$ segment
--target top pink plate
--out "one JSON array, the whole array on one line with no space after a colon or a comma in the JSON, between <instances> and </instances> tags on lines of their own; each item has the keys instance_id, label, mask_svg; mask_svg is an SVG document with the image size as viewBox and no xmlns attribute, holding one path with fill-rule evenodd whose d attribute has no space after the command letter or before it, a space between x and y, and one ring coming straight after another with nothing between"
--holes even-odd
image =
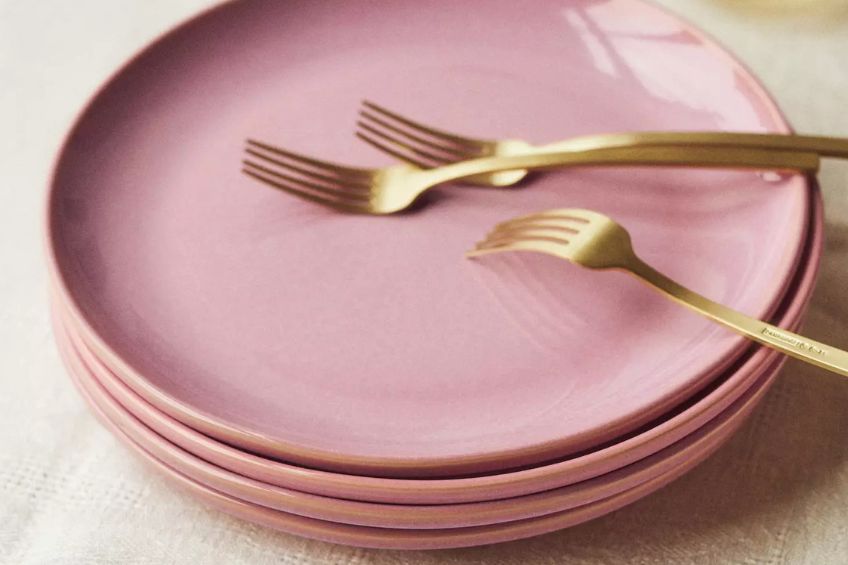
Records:
<instances>
[{"instance_id":1,"label":"top pink plate","mask_svg":"<svg viewBox=\"0 0 848 565\"><path fill-rule=\"evenodd\" d=\"M318 468L383 476L439 476L502 470L561 457L635 429L679 403L728 366L745 347L746 341L669 302L623 274L582 270L550 258L512 255L477 264L462 260L462 252L497 221L524 212L565 205L600 209L628 227L643 258L686 285L754 316L767 317L779 301L804 239L809 197L805 179L727 171L573 169L537 177L522 190L446 187L417 213L381 218L342 215L286 196L239 175L242 140L250 135L325 158L376 166L389 161L353 140L351 130L360 97L368 97L428 122L478 136L520 136L539 143L592 132L645 129L723 129L787 132L787 126L761 87L731 57L674 17L635 0L555 0L535 2L532 11L512 0L424 3L381 0L367 4L337 1L236 2L211 10L160 39L127 65L96 96L70 134L56 168L49 211L49 240L60 290L94 350L128 385L161 410L207 434L251 450Z\"/></svg>"}]
</instances>

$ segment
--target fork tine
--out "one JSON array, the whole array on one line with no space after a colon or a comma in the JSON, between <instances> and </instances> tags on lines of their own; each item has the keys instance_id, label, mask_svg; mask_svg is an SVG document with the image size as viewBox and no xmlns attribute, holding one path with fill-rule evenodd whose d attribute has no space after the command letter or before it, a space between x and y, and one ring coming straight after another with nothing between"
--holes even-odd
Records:
<instances>
[{"instance_id":1,"label":"fork tine","mask_svg":"<svg viewBox=\"0 0 848 565\"><path fill-rule=\"evenodd\" d=\"M248 167L243 167L242 172L251 177L270 186L300 198L319 204L354 213L365 213L369 211L368 207L363 204L354 204L318 195L292 187L261 174Z\"/></svg>"},{"instance_id":2,"label":"fork tine","mask_svg":"<svg viewBox=\"0 0 848 565\"><path fill-rule=\"evenodd\" d=\"M442 142L437 142L415 134L406 129L401 128L386 121L366 110L360 110L359 116L363 119L358 121L357 125L370 131L374 132L377 126L382 129L393 133L407 140L406 144L411 146L408 142L412 142L448 155L444 156L431 154L433 158L443 162L449 162L457 160L465 160L480 156L482 151L466 148L460 149L455 146L451 147L446 145ZM399 144L400 142L399 138L394 138ZM388 137L386 133L382 135Z\"/></svg>"},{"instance_id":3,"label":"fork tine","mask_svg":"<svg viewBox=\"0 0 848 565\"><path fill-rule=\"evenodd\" d=\"M330 176L317 173L309 169L301 167L295 164L266 155L249 147L245 148L246 153L269 164L272 164L284 170L288 170L293 171L308 178L324 182L333 187L343 188L352 190L358 188L368 190L372 183L362 178L344 178L336 176Z\"/></svg>"},{"instance_id":4,"label":"fork tine","mask_svg":"<svg viewBox=\"0 0 848 565\"><path fill-rule=\"evenodd\" d=\"M512 236L518 237L527 233L540 231L549 232L555 232L573 235L578 235L580 230L571 226L555 223L547 222L545 223L530 223L518 225L511 225L500 228L496 227L487 234L487 239L495 236L499 237Z\"/></svg>"},{"instance_id":5,"label":"fork tine","mask_svg":"<svg viewBox=\"0 0 848 565\"><path fill-rule=\"evenodd\" d=\"M523 241L519 241L500 243L496 245L485 246L478 244L475 248L465 252L465 256L472 259L480 256L497 253L511 251L527 251L541 253L550 253L550 251L546 251L543 246L538 245L546 243L548 244L553 243L563 244L559 241L539 240L535 241L527 240Z\"/></svg>"},{"instance_id":6,"label":"fork tine","mask_svg":"<svg viewBox=\"0 0 848 565\"><path fill-rule=\"evenodd\" d=\"M480 151L491 141L460 136L422 124L405 117L367 100L363 100L362 105L386 117L394 120L408 127L462 146L469 147Z\"/></svg>"},{"instance_id":7,"label":"fork tine","mask_svg":"<svg viewBox=\"0 0 848 565\"><path fill-rule=\"evenodd\" d=\"M349 187L332 187L310 182L304 179L288 175L263 166L250 160L246 159L242 161L244 166L249 167L263 174L274 178L291 186L303 189L309 189L330 196L355 200L367 200L370 194L367 190L358 187L354 190L350 190Z\"/></svg>"},{"instance_id":8,"label":"fork tine","mask_svg":"<svg viewBox=\"0 0 848 565\"><path fill-rule=\"evenodd\" d=\"M553 243L558 243L563 245L567 245L571 243L567 236L570 235L559 230L555 230L537 229L539 230L528 231L520 233L504 234L493 234L487 237L482 241L478 243L477 247L486 247L497 246L525 241L549 241Z\"/></svg>"},{"instance_id":9,"label":"fork tine","mask_svg":"<svg viewBox=\"0 0 848 565\"><path fill-rule=\"evenodd\" d=\"M362 121L358 121L356 125L360 128L358 131L366 135L377 138L394 145L408 152L433 162L428 168L464 159L464 156L454 156L440 155L415 146L409 143L372 126Z\"/></svg>"},{"instance_id":10,"label":"fork tine","mask_svg":"<svg viewBox=\"0 0 848 565\"><path fill-rule=\"evenodd\" d=\"M424 162L416 158L401 152L358 130L355 135L363 141L371 145L377 149L398 159L420 168L423 169L427 169L432 168L432 165Z\"/></svg>"},{"instance_id":11,"label":"fork tine","mask_svg":"<svg viewBox=\"0 0 848 565\"><path fill-rule=\"evenodd\" d=\"M584 210L574 209L555 209L517 217L511 219L498 224L493 228L496 230L516 225L522 225L528 222L543 220L571 222L580 225L584 225L590 223L591 219L587 218Z\"/></svg>"},{"instance_id":12,"label":"fork tine","mask_svg":"<svg viewBox=\"0 0 848 565\"><path fill-rule=\"evenodd\" d=\"M465 251L464 255L468 258L474 258L485 255L508 251L515 250L515 248L510 246L506 245L499 247L481 247L478 245L473 249Z\"/></svg>"},{"instance_id":13,"label":"fork tine","mask_svg":"<svg viewBox=\"0 0 848 565\"><path fill-rule=\"evenodd\" d=\"M330 171L342 175L368 179L373 178L375 173L374 169L352 167L340 165L316 159L295 153L252 139L247 139L246 143L251 146L258 148L285 158L309 165L325 172Z\"/></svg>"}]
</instances>

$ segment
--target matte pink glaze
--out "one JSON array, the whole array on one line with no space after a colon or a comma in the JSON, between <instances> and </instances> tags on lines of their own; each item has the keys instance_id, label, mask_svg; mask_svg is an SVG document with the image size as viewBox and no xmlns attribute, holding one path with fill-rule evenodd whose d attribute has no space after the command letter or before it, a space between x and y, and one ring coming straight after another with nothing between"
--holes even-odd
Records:
<instances>
[{"instance_id":1,"label":"matte pink glaze","mask_svg":"<svg viewBox=\"0 0 848 565\"><path fill-rule=\"evenodd\" d=\"M431 529L467 527L500 523L551 514L601 500L628 490L650 480L666 474L687 460L698 457L699 453L725 434L727 429L733 427L736 410L730 408L684 439L636 463L593 479L561 488L521 497L463 504L429 505L379 504L319 496L263 483L220 468L194 456L158 435L120 405L106 390L73 344L73 338L57 325L58 338L62 342L65 362L75 374L77 383L86 389L88 395L125 435L158 459L189 478L225 494L256 504L304 516L341 523L404 529Z\"/></svg>"},{"instance_id":2,"label":"matte pink glaze","mask_svg":"<svg viewBox=\"0 0 848 565\"><path fill-rule=\"evenodd\" d=\"M215 508L246 520L289 533L336 543L387 549L433 549L481 545L521 539L576 525L601 516L634 502L671 482L701 462L722 445L743 422L762 397L776 376L785 359L779 358L761 381L753 387L722 418L725 423L712 434L703 429L706 439L693 454L662 474L620 494L575 508L538 517L496 524L463 528L441 529L405 529L379 528L335 523L297 515L254 504L220 492L192 479L158 459L141 445L133 441L120 426L111 420L72 370L71 375L93 410L113 433L149 463L189 492Z\"/></svg>"},{"instance_id":3,"label":"matte pink glaze","mask_svg":"<svg viewBox=\"0 0 848 565\"><path fill-rule=\"evenodd\" d=\"M721 380L711 392L681 412L669 414L665 420L634 436L576 458L519 472L464 479L446 480L398 480L344 475L297 467L242 452L202 435L161 413L125 386L72 335L99 382L132 414L165 438L192 453L225 469L270 484L338 498L395 503L426 504L453 502L472 502L517 496L570 484L617 469L652 453L699 427L734 401L760 376L777 354L767 349L757 349L728 377ZM821 200L815 190L811 238L801 261L801 269L788 290L788 301L774 321L783 327L796 328L812 290L821 252L823 229Z\"/></svg>"},{"instance_id":4,"label":"matte pink glaze","mask_svg":"<svg viewBox=\"0 0 848 565\"><path fill-rule=\"evenodd\" d=\"M417 213L381 219L340 215L280 194L240 176L241 141L250 135L325 158L375 166L389 161L353 140L351 131L359 98L370 98L436 125L487 137L520 136L537 143L593 132L647 129L713 129L787 132L788 127L761 87L731 57L677 19L637 0L545 0L527 8L508 0L467 0L427 8L419 2L378 1L364 11L356 2L239 2L213 9L157 41L110 81L81 116L62 151L53 181L49 215L51 252L62 295L90 346L130 387L162 411L217 439L294 462L351 473L399 476L436 476L499 470L561 457L626 433L666 412L716 377L748 346L746 341L656 295L623 274L591 272L544 257L503 257L480 265L463 261L460 254L496 222L522 212L567 205L599 209L625 224L644 259L697 291L755 316L769 317L788 282L804 238L808 193L803 178L766 179L753 173L664 170L569 170L539 176L519 190L445 188Z\"/></svg>"}]
</instances>

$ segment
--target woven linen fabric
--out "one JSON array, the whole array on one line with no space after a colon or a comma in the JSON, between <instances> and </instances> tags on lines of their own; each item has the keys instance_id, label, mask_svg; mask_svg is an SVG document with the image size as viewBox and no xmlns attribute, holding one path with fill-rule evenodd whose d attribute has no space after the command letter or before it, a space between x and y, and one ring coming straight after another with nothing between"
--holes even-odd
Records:
<instances>
[{"instance_id":1,"label":"woven linen fabric","mask_svg":"<svg viewBox=\"0 0 848 565\"><path fill-rule=\"evenodd\" d=\"M848 564L848 381L792 360L760 408L730 443L690 474L634 505L582 526L523 541L471 549L425 552L363 550L307 540L244 523L203 507L142 463L97 423L73 388L58 360L49 325L46 276L41 237L44 192L52 159L71 120L99 83L132 53L163 30L210 4L207 0L97 0L20 2L0 0L0 275L0 564L196 564L203 563L362 564L439 563L462 564L741 563ZM848 136L848 3L844 0L662 0L662 4L696 23L734 51L763 80L799 132ZM808 335L847 349L848 341L848 164L827 162L820 176L826 203L826 245L820 278L805 326Z\"/></svg>"}]
</instances>

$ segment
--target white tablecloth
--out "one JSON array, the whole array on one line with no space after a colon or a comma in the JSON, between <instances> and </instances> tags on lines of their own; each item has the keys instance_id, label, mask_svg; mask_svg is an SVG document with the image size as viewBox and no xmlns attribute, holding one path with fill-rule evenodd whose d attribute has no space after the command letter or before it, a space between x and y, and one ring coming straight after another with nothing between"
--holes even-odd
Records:
<instances>
[{"instance_id":1,"label":"white tablecloth","mask_svg":"<svg viewBox=\"0 0 848 565\"><path fill-rule=\"evenodd\" d=\"M465 563L523 564L538 563L848 563L848 381L791 361L757 414L725 448L683 479L633 506L583 526L529 540L475 549L412 553L363 550L310 541L249 525L205 509L138 461L95 421L71 386L57 358L48 324L47 291L41 239L43 197L50 162L73 116L104 77L155 35L210 3L206 0L41 0L30 2L0 0L0 321L0 562L9 564L82 563ZM848 136L848 2L844 0L661 0L729 45L767 83L799 132ZM827 211L827 243L820 278L806 326L809 335L848 349L848 165L831 162L821 173Z\"/></svg>"}]
</instances>

